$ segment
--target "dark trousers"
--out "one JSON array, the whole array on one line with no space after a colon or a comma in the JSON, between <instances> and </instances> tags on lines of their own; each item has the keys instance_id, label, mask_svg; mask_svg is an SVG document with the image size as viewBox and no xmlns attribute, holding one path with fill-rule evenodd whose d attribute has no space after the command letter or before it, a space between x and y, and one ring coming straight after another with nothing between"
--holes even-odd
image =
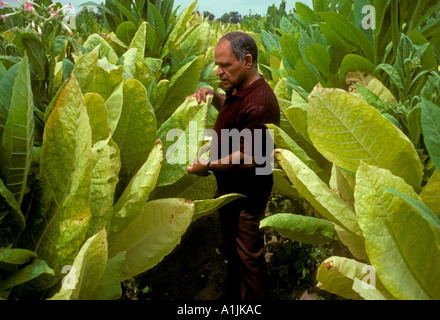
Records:
<instances>
[{"instance_id":1,"label":"dark trousers","mask_svg":"<svg viewBox=\"0 0 440 320\"><path fill-rule=\"evenodd\" d=\"M228 263L227 268L226 291L226 298L232 300L262 300L267 299L267 267L263 251L264 247L264 233L259 227L259 222L263 218L268 198L270 193L257 199L245 198L241 198L234 201L219 209L219 214L225 253Z\"/></svg>"}]
</instances>

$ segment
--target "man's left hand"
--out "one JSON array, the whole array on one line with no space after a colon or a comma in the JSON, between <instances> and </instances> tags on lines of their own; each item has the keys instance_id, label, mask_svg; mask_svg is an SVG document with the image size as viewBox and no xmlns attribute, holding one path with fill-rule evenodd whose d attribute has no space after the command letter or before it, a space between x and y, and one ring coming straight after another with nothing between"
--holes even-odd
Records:
<instances>
[{"instance_id":1,"label":"man's left hand","mask_svg":"<svg viewBox=\"0 0 440 320\"><path fill-rule=\"evenodd\" d=\"M186 169L188 173L193 174L200 176L208 176L209 174L209 172L207 166L208 161L204 159L200 158L199 158L194 161L196 163L193 165L184 169Z\"/></svg>"}]
</instances>

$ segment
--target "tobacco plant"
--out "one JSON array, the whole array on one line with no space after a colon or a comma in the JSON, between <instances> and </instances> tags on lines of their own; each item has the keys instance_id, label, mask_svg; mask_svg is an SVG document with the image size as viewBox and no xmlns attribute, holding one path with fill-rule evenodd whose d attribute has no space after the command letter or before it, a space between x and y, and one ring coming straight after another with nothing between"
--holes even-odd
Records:
<instances>
[{"instance_id":1,"label":"tobacco plant","mask_svg":"<svg viewBox=\"0 0 440 320\"><path fill-rule=\"evenodd\" d=\"M200 52L188 61L170 80L162 78L167 85L159 92L154 92L152 83L157 84L161 77L161 65L157 59L144 56L145 40L145 24L141 24L124 55L119 57L109 43L92 34L84 44L85 53L73 54L73 64L58 61L53 77L55 84L60 88L42 115L45 126L41 137L36 129L35 108L29 58L25 55L18 64L3 73L0 81L10 84L1 92L2 110L5 120L2 126L0 155L1 159L1 266L0 291L2 298L87 299L114 299L121 296L121 282L153 267L175 248L190 223L242 195L232 194L214 199L215 181L213 177L188 177L184 168L192 163L193 157L204 142L203 130L216 118L209 102L200 105L193 99L185 100L197 87L204 65L211 60ZM177 142L188 150L182 163L169 162ZM171 129L180 130L176 142L166 136ZM185 26L176 36L184 34L186 26L184 12L182 22ZM182 88L180 84L189 80L193 85ZM166 99L169 110L161 102Z\"/></svg>"},{"instance_id":2,"label":"tobacco plant","mask_svg":"<svg viewBox=\"0 0 440 320\"><path fill-rule=\"evenodd\" d=\"M424 20L439 5L426 2L426 6L414 8L413 15L407 15L412 4L392 1L388 4L373 2L380 17L395 15L403 25L394 24L390 31L385 28L385 20L378 21L381 28L376 29L370 39L352 24L350 33L342 34L342 26L350 24L345 17L358 17L356 3L351 11L314 13L311 9L297 10L300 16L317 24L306 34L303 29L299 38L286 42L281 38L282 65L274 75L282 76L273 84L282 110L282 121L280 127L268 124L274 131L277 158L283 170L275 180L276 188L292 198L302 197L314 207L318 216L314 217L284 213L271 216L262 221L261 227L271 227L291 239L314 244L323 244L338 240L347 246L354 259L334 256L323 262L318 270L317 279L321 288L349 299L439 299L438 273L436 269L440 262L440 227L438 194L439 164L439 125L440 107L438 103L438 57L435 53L435 41L431 43L420 31L427 30ZM351 48L337 59L334 54L341 54L340 47ZM429 21L430 28L439 25L438 19ZM383 39L394 40L394 46ZM308 68L309 76L301 77ZM295 65L296 69L291 71L288 66ZM411 22L404 26L402 21Z\"/></svg>"}]
</instances>

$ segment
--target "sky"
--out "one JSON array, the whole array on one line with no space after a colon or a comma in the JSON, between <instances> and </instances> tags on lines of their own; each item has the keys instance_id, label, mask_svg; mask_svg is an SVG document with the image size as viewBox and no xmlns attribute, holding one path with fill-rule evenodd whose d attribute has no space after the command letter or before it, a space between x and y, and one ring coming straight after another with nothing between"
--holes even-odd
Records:
<instances>
[{"instance_id":1,"label":"sky","mask_svg":"<svg viewBox=\"0 0 440 320\"><path fill-rule=\"evenodd\" d=\"M265 15L269 6L275 4L278 8L281 3L281 0L223 0L219 1L207 0L198 0L197 8L201 12L208 11L214 14L216 18L220 18L224 13L228 13L232 11L238 11L243 16L249 14L249 9L251 9L253 14L259 13L257 14ZM70 3L75 7L76 11L80 12L80 4L87 2L88 0L57 0L64 5ZM180 5L178 12L192 4L195 0L174 0L174 8ZM293 0L286 0L286 11L293 9L297 1ZM312 0L302 0L298 1L306 4L310 7L312 7ZM98 3L104 2L102 0L90 0Z\"/></svg>"}]
</instances>

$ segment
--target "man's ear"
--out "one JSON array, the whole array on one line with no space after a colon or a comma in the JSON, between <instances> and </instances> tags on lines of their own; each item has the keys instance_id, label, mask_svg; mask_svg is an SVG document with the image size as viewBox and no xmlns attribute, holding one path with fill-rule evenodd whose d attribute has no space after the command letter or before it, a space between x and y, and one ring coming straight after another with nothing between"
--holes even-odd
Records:
<instances>
[{"instance_id":1,"label":"man's ear","mask_svg":"<svg viewBox=\"0 0 440 320\"><path fill-rule=\"evenodd\" d=\"M245 64L246 67L250 69L252 67L253 63L252 55L250 54L246 54L244 58Z\"/></svg>"}]
</instances>

